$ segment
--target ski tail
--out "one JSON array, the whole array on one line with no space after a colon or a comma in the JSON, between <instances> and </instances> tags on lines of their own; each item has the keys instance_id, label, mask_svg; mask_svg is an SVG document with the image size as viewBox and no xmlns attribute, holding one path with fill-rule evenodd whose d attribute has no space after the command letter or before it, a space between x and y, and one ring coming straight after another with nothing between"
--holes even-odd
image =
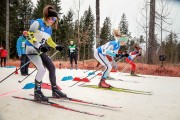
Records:
<instances>
[{"instance_id":1,"label":"ski tail","mask_svg":"<svg viewBox=\"0 0 180 120\"><path fill-rule=\"evenodd\" d=\"M86 104L93 105L97 106L110 108L114 109L123 108L121 107L111 106L109 105L101 104L87 101L73 98L68 97L66 98L56 98L52 96L50 96L47 98L58 99L67 100L72 102L76 102ZM32 94L30 94L30 96L35 96Z\"/></svg>"}]
</instances>

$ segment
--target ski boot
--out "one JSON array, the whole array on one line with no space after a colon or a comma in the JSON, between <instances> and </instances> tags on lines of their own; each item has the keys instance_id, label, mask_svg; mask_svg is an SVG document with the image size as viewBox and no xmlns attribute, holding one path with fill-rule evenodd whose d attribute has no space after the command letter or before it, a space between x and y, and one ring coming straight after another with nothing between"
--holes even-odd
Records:
<instances>
[{"instance_id":1,"label":"ski boot","mask_svg":"<svg viewBox=\"0 0 180 120\"><path fill-rule=\"evenodd\" d=\"M110 88L112 86L108 84L104 81L107 79L104 78L102 79L101 80L98 86L101 88Z\"/></svg>"},{"instance_id":2,"label":"ski boot","mask_svg":"<svg viewBox=\"0 0 180 120\"><path fill-rule=\"evenodd\" d=\"M136 71L131 71L130 75L133 76L137 76L137 74L133 73Z\"/></svg>"},{"instance_id":3,"label":"ski boot","mask_svg":"<svg viewBox=\"0 0 180 120\"><path fill-rule=\"evenodd\" d=\"M44 96L44 95L41 90L41 83L43 82L39 82L35 80L35 84L34 95L34 100L38 101L39 102L48 102L48 98Z\"/></svg>"},{"instance_id":4,"label":"ski boot","mask_svg":"<svg viewBox=\"0 0 180 120\"><path fill-rule=\"evenodd\" d=\"M52 96L56 98L67 98L67 95L60 91L57 86L52 86Z\"/></svg>"}]
</instances>

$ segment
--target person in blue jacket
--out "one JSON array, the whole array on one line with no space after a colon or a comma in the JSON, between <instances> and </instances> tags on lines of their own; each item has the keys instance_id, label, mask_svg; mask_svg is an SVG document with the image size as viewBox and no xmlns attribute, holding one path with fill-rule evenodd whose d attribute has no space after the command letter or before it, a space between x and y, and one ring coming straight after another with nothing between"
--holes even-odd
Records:
<instances>
[{"instance_id":1,"label":"person in blue jacket","mask_svg":"<svg viewBox=\"0 0 180 120\"><path fill-rule=\"evenodd\" d=\"M26 37L27 35L27 31L23 31L23 34L20 36L19 37L17 41L16 45L18 56L20 60L20 64L21 70L20 68L21 75L25 76L28 75L29 59L26 54L26 50L25 43L27 39ZM25 66L23 65L26 64Z\"/></svg>"},{"instance_id":2,"label":"person in blue jacket","mask_svg":"<svg viewBox=\"0 0 180 120\"><path fill-rule=\"evenodd\" d=\"M102 88L109 88L112 86L110 85L109 84L105 82L112 68L112 66L110 62L107 57L107 55L113 57L113 58L115 57L119 57L121 58L126 56L124 55L118 53L118 52L121 46L125 45L128 39L126 35L122 35L120 32L120 29L114 29L113 31L114 37L115 39L110 41L105 44L101 46L96 49L95 48L94 55L94 56L100 63L102 65L105 67L105 71L104 69L103 74L100 81L98 86ZM125 55L127 56L129 55Z\"/></svg>"}]
</instances>

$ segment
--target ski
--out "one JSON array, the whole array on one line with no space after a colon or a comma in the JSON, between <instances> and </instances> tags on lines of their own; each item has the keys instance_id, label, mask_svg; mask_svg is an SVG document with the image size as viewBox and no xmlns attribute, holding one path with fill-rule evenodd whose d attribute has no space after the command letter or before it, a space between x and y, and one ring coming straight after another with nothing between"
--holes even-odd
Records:
<instances>
[{"instance_id":1,"label":"ski","mask_svg":"<svg viewBox=\"0 0 180 120\"><path fill-rule=\"evenodd\" d=\"M16 96L12 96L13 98L20 99L28 101L30 101L38 103L47 105L58 108L67 110L79 113L83 113L84 114L96 116L101 117L105 116L104 115L96 114L88 112L82 111L67 107L64 106L50 101L44 102L39 102L33 99L21 97Z\"/></svg>"},{"instance_id":2,"label":"ski","mask_svg":"<svg viewBox=\"0 0 180 120\"><path fill-rule=\"evenodd\" d=\"M52 96L51 96L47 98L58 99L67 101L80 103L85 104L93 105L103 107L116 109L121 108L123 107L108 106L110 105L101 104L92 102L91 102L78 99L68 97L66 98L56 98ZM30 94L30 96L35 96L32 94Z\"/></svg>"},{"instance_id":3,"label":"ski","mask_svg":"<svg viewBox=\"0 0 180 120\"><path fill-rule=\"evenodd\" d=\"M85 87L98 89L107 90L119 92L124 92L138 94L148 95L152 95L154 93L150 92L143 91L137 90L127 89L123 88L119 88L111 86L110 88L99 88L99 86L95 85L84 85L81 87Z\"/></svg>"},{"instance_id":4,"label":"ski","mask_svg":"<svg viewBox=\"0 0 180 120\"><path fill-rule=\"evenodd\" d=\"M112 78L114 79L105 79L108 80L113 81L117 81L130 82L134 83L138 83L140 82L133 81L129 81L121 79L117 78L119 79Z\"/></svg>"},{"instance_id":5,"label":"ski","mask_svg":"<svg viewBox=\"0 0 180 120\"><path fill-rule=\"evenodd\" d=\"M146 78L146 77L138 75L124 75L127 76L137 77L141 77Z\"/></svg>"}]
</instances>

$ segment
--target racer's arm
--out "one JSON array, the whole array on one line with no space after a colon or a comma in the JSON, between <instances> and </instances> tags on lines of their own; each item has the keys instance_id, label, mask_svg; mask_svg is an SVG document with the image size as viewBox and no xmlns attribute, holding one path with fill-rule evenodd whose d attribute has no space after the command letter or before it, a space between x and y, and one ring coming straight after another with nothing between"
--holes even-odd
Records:
<instances>
[{"instance_id":1,"label":"racer's arm","mask_svg":"<svg viewBox=\"0 0 180 120\"><path fill-rule=\"evenodd\" d=\"M19 58L22 54L21 51L21 47L20 49L21 45L20 47L21 41L22 38L20 36L17 41L16 46L17 51Z\"/></svg>"},{"instance_id":2,"label":"racer's arm","mask_svg":"<svg viewBox=\"0 0 180 120\"><path fill-rule=\"evenodd\" d=\"M30 28L27 35L27 38L30 43L34 45L32 46L36 46L34 47L39 48L41 45L36 39L34 36L34 33L38 30L39 26L39 22L38 21L34 21L30 26Z\"/></svg>"},{"instance_id":3,"label":"racer's arm","mask_svg":"<svg viewBox=\"0 0 180 120\"><path fill-rule=\"evenodd\" d=\"M56 48L57 44L56 45L50 36L47 41L46 41L49 46L53 48Z\"/></svg>"},{"instance_id":4,"label":"racer's arm","mask_svg":"<svg viewBox=\"0 0 180 120\"><path fill-rule=\"evenodd\" d=\"M106 53L104 54L114 57L116 57L116 55L113 50L113 45L109 45L106 50Z\"/></svg>"}]
</instances>

